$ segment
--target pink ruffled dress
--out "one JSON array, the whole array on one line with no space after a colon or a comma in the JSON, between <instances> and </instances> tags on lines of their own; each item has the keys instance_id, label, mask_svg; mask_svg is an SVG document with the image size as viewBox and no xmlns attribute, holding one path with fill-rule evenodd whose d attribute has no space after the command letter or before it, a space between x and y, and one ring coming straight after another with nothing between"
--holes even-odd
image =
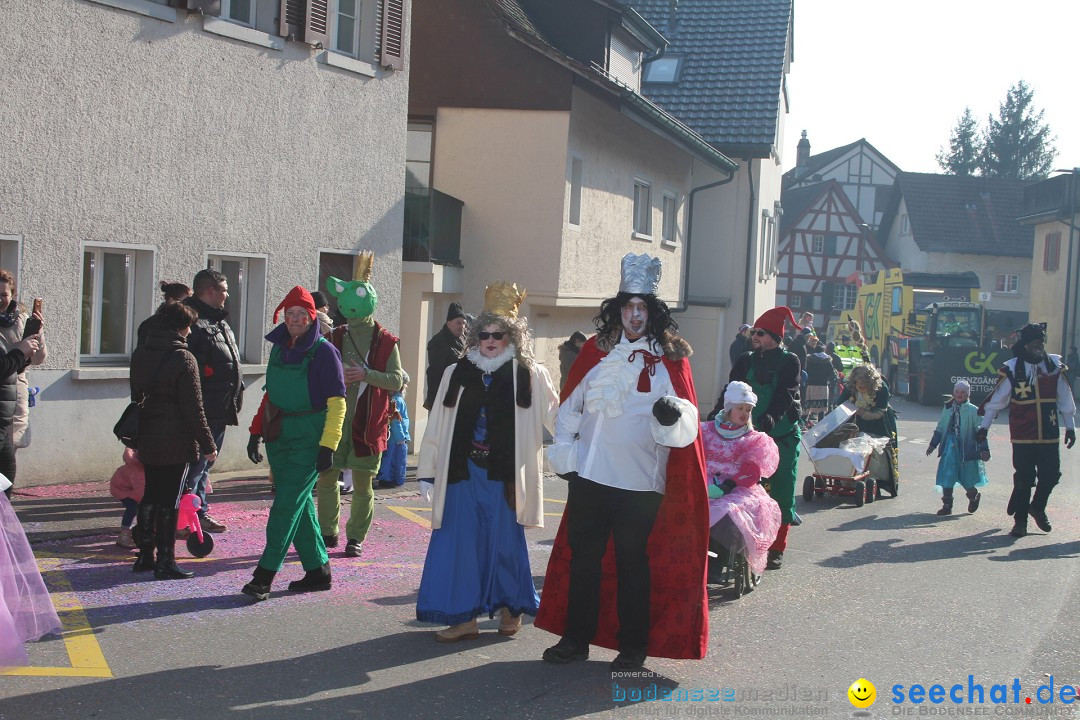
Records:
<instances>
[{"instance_id":1,"label":"pink ruffled dress","mask_svg":"<svg viewBox=\"0 0 1080 720\"><path fill-rule=\"evenodd\" d=\"M736 488L721 497L709 499L710 527L714 528L726 517L737 536L728 540L742 540L748 564L755 574L762 574L765 569L768 548L773 544L781 524L781 512L777 504L758 482L763 477L768 477L775 473L779 463L779 454L775 442L764 433L745 428L741 435L738 430L726 425L717 426L716 421L701 422L706 464L707 482L719 485L729 479L735 480Z\"/></svg>"},{"instance_id":2,"label":"pink ruffled dress","mask_svg":"<svg viewBox=\"0 0 1080 720\"><path fill-rule=\"evenodd\" d=\"M7 497L0 491L0 668L25 665L29 662L24 643L38 639L47 634L60 631L61 624L37 566L34 556L21 525Z\"/></svg>"}]
</instances>

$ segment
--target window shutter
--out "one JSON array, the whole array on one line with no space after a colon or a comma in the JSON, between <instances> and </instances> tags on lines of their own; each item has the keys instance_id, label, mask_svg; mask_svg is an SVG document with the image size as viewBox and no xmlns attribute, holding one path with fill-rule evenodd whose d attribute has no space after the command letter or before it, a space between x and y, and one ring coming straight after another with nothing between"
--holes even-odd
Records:
<instances>
[{"instance_id":1,"label":"window shutter","mask_svg":"<svg viewBox=\"0 0 1080 720\"><path fill-rule=\"evenodd\" d=\"M834 302L834 282L823 281L821 285L822 289L820 299L820 305L819 309L823 311L827 311L833 308Z\"/></svg>"},{"instance_id":2,"label":"window shutter","mask_svg":"<svg viewBox=\"0 0 1080 720\"><path fill-rule=\"evenodd\" d=\"M404 68L403 50L404 0L382 0L380 16L379 51L379 63L384 67L399 70Z\"/></svg>"},{"instance_id":3,"label":"window shutter","mask_svg":"<svg viewBox=\"0 0 1080 720\"><path fill-rule=\"evenodd\" d=\"M826 235L824 243L823 254L829 256L837 256L837 236L833 235Z\"/></svg>"},{"instance_id":4,"label":"window shutter","mask_svg":"<svg viewBox=\"0 0 1080 720\"><path fill-rule=\"evenodd\" d=\"M329 0L306 0L306 18L303 41L314 46L329 46L328 33L329 7Z\"/></svg>"},{"instance_id":5,"label":"window shutter","mask_svg":"<svg viewBox=\"0 0 1080 720\"><path fill-rule=\"evenodd\" d=\"M280 0L278 23L279 27L279 35L286 38L303 41L307 4L307 0Z\"/></svg>"}]
</instances>

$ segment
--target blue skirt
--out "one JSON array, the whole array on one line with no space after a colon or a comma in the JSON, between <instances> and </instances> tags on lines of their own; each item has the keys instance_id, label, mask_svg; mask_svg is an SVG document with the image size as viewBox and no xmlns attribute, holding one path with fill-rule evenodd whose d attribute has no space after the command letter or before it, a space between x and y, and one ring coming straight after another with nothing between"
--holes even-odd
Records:
<instances>
[{"instance_id":1,"label":"blue skirt","mask_svg":"<svg viewBox=\"0 0 1080 720\"><path fill-rule=\"evenodd\" d=\"M469 621L483 614L493 618L496 611L506 606L514 616L522 613L535 616L540 601L534 586L524 531L504 498L504 483L487 479L487 472L469 461L469 479L447 485L442 526L432 532L419 589L416 614L418 621L454 625Z\"/></svg>"},{"instance_id":2,"label":"blue skirt","mask_svg":"<svg viewBox=\"0 0 1080 720\"><path fill-rule=\"evenodd\" d=\"M983 461L979 459L962 461L960 450L951 434L945 437L936 475L936 486L939 492L944 489L951 489L958 483L967 490L985 486L988 482Z\"/></svg>"}]
</instances>

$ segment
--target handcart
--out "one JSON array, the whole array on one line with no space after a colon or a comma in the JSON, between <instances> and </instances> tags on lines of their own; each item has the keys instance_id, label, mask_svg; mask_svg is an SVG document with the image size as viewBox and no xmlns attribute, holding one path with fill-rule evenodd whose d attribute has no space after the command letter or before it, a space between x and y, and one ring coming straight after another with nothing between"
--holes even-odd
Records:
<instances>
[{"instance_id":1,"label":"handcart","mask_svg":"<svg viewBox=\"0 0 1080 720\"><path fill-rule=\"evenodd\" d=\"M878 480L872 472L876 456L881 454L878 444L884 449L888 442L886 438L868 438L867 444L876 449L865 452L858 452L841 449L840 444L859 435L859 428L849 421L856 411L852 403L844 403L827 415L802 436L803 447L814 468L813 474L805 477L803 487L803 498L807 501L823 497L826 493L850 498L856 507L862 507L865 503L874 501L878 495Z\"/></svg>"}]
</instances>

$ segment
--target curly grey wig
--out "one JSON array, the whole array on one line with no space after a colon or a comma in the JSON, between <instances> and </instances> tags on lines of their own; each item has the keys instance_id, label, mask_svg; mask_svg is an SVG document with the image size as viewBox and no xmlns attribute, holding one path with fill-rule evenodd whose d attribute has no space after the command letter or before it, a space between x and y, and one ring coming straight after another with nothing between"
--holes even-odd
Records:
<instances>
[{"instance_id":1,"label":"curly grey wig","mask_svg":"<svg viewBox=\"0 0 1080 720\"><path fill-rule=\"evenodd\" d=\"M497 325L510 334L510 342L516 347L516 357L519 363L531 371L534 367L535 362L532 336L525 317L513 319L487 311L478 314L475 321L469 323L467 331L466 351L479 345L478 333L486 327L493 324Z\"/></svg>"}]
</instances>

